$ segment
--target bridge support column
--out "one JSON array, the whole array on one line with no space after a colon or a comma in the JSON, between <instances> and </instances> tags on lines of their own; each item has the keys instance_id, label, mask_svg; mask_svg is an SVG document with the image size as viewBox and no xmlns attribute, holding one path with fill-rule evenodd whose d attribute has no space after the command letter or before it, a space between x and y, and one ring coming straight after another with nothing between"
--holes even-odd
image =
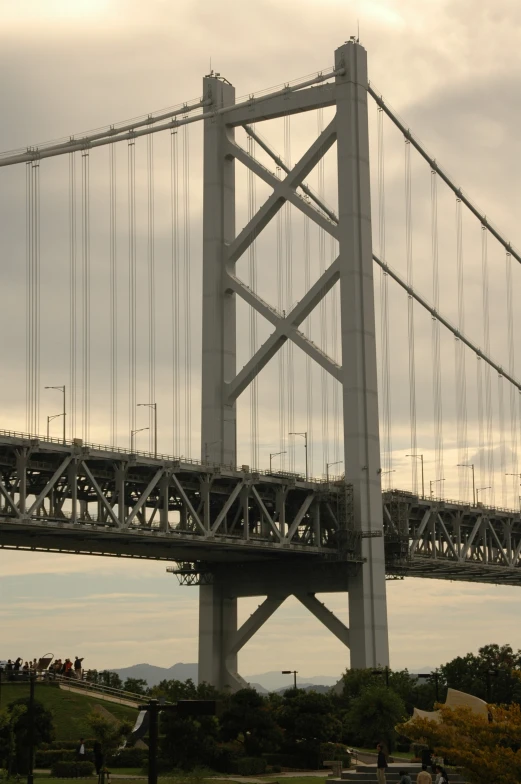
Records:
<instances>
[{"instance_id":1,"label":"bridge support column","mask_svg":"<svg viewBox=\"0 0 521 784\"><path fill-rule=\"evenodd\" d=\"M238 653L287 598L288 594L268 595L264 601L252 614L238 630L237 627L237 597L229 595L229 590L221 584L200 585L199 636L199 683L206 682L221 690L236 691L249 685L238 673Z\"/></svg>"},{"instance_id":2,"label":"bridge support column","mask_svg":"<svg viewBox=\"0 0 521 784\"><path fill-rule=\"evenodd\" d=\"M339 226L340 288L342 347L345 479L353 486L355 526L358 531L381 536L362 538L362 554L367 560L349 580L349 604L351 651L351 666L356 668L386 666L389 662L383 530L377 386L377 362L375 332L367 101L367 57L365 49L357 43L349 42L335 51L335 68L345 68L344 74L336 77Z\"/></svg>"},{"instance_id":3,"label":"bridge support column","mask_svg":"<svg viewBox=\"0 0 521 784\"><path fill-rule=\"evenodd\" d=\"M235 168L233 158L226 157L227 134L233 135L233 130L227 128L223 116L204 120L203 254L203 295L201 453L202 460L236 466L236 405L227 400L226 384L234 378L236 371L236 309L235 294L225 291L224 276L227 260L227 246L235 237ZM199 681L206 681L217 687L237 689L242 685L233 674L237 669L237 656L232 655L227 659L229 670L225 666L225 658L230 646L230 640L237 631L237 599L226 595L218 585L200 586L199 613ZM203 96L212 101L204 110L211 112L235 102L235 87L213 75L203 79ZM210 509L205 504L205 526L210 524Z\"/></svg>"}]
</instances>

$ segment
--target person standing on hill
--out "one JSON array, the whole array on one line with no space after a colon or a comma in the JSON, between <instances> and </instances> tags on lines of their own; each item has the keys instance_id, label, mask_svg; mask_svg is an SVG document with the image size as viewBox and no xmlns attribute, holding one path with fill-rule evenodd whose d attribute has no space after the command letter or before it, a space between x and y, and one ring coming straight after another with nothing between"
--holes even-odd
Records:
<instances>
[{"instance_id":1,"label":"person standing on hill","mask_svg":"<svg viewBox=\"0 0 521 784\"><path fill-rule=\"evenodd\" d=\"M377 759L377 780L378 784L386 784L386 776L387 760L384 751L383 744L379 743L377 747L378 756Z\"/></svg>"},{"instance_id":2,"label":"person standing on hill","mask_svg":"<svg viewBox=\"0 0 521 784\"><path fill-rule=\"evenodd\" d=\"M76 759L78 762L82 762L86 761L87 756L86 755L86 749L84 739L80 738L78 746L76 748Z\"/></svg>"},{"instance_id":3,"label":"person standing on hill","mask_svg":"<svg viewBox=\"0 0 521 784\"><path fill-rule=\"evenodd\" d=\"M76 654L74 664L74 674L76 679L81 680L82 678L82 663L84 659L85 658L79 658Z\"/></svg>"}]
</instances>

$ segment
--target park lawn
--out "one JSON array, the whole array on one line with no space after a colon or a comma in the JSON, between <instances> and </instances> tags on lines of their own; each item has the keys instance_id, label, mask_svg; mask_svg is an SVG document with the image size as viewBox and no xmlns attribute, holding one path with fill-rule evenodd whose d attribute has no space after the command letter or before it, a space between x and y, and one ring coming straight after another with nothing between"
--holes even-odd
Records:
<instances>
[{"instance_id":1,"label":"park lawn","mask_svg":"<svg viewBox=\"0 0 521 784\"><path fill-rule=\"evenodd\" d=\"M56 685L35 683L35 699L41 702L53 715L55 730L56 740L76 740L82 737L88 738L92 736L92 732L86 718L96 705L101 705L114 716L121 721L125 720L134 724L137 717L138 711L127 706L103 700L98 696L77 694L62 690ZM29 684L11 684L2 682L0 696L0 709L5 708L8 704L21 697L27 697L29 693Z\"/></svg>"}]
</instances>

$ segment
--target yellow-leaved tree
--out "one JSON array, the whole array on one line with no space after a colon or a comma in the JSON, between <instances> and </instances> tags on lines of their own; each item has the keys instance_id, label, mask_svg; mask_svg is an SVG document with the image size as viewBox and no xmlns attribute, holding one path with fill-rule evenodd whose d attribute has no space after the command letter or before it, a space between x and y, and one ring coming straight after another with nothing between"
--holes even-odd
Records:
<instances>
[{"instance_id":1,"label":"yellow-leaved tree","mask_svg":"<svg viewBox=\"0 0 521 784\"><path fill-rule=\"evenodd\" d=\"M489 705L490 717L478 715L466 707L450 708L443 705L439 706L441 722L420 718L416 718L397 727L398 731L412 740L427 744L437 755L445 758L453 765L460 767L470 784L521 784L521 706L516 703L505 707Z\"/></svg>"}]
</instances>

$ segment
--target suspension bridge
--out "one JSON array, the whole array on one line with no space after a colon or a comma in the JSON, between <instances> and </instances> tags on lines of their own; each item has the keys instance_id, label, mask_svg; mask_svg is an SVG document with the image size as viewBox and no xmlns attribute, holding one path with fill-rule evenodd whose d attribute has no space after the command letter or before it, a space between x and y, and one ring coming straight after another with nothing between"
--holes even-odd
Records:
<instances>
[{"instance_id":1,"label":"suspension bridge","mask_svg":"<svg viewBox=\"0 0 521 784\"><path fill-rule=\"evenodd\" d=\"M350 651L352 668L389 664L385 579L409 576L519 585L521 546L518 445L521 410L514 304L521 256L429 153L368 79L366 51L354 38L336 50L332 68L271 90L237 99L233 85L215 72L204 77L202 98L123 123L0 155L2 273L14 291L2 305L7 326L25 310L25 329L3 328L0 453L0 548L164 560L183 584L200 586L199 678L222 688L239 688L238 653L290 594L296 596ZM315 596L327 592L348 593L349 629ZM267 597L240 628L236 618L239 597ZM138 440L148 431L148 448L138 448Z\"/></svg>"}]
</instances>

